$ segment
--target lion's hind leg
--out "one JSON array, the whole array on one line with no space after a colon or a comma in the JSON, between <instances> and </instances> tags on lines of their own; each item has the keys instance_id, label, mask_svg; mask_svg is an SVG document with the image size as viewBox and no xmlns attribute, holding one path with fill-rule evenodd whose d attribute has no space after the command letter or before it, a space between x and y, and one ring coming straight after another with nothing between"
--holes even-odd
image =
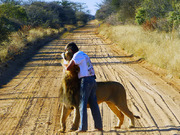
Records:
<instances>
[{"instance_id":1,"label":"lion's hind leg","mask_svg":"<svg viewBox=\"0 0 180 135\"><path fill-rule=\"evenodd\" d=\"M106 102L108 106L116 115L119 119L117 126L113 127L116 128L121 128L122 123L123 125L124 119L124 115L112 102L108 101L109 102Z\"/></svg>"},{"instance_id":2,"label":"lion's hind leg","mask_svg":"<svg viewBox=\"0 0 180 135\"><path fill-rule=\"evenodd\" d=\"M130 123L129 128L131 128L135 127L134 118L134 116L132 112L128 109L127 104L121 105L123 104L120 104L116 106L126 115L130 118Z\"/></svg>"}]
</instances>

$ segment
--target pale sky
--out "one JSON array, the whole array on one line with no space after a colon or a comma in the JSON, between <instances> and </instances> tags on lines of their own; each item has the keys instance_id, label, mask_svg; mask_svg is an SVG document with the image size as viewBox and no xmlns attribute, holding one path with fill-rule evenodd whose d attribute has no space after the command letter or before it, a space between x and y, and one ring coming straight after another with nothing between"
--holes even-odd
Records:
<instances>
[{"instance_id":1,"label":"pale sky","mask_svg":"<svg viewBox=\"0 0 180 135\"><path fill-rule=\"evenodd\" d=\"M69 1L75 2L86 3L87 7L87 10L90 10L90 14L95 15L96 11L98 7L96 6L97 4L98 2L98 4L102 2L102 0L71 0Z\"/></svg>"},{"instance_id":2,"label":"pale sky","mask_svg":"<svg viewBox=\"0 0 180 135\"><path fill-rule=\"evenodd\" d=\"M85 9L90 11L90 14L95 15L96 11L98 9L97 5L96 7L97 3L99 4L102 3L103 0L70 0L68 1L74 2L85 3L87 7L87 9ZM61 1L59 0L44 0L46 1L50 1L48 2L53 1Z\"/></svg>"}]
</instances>

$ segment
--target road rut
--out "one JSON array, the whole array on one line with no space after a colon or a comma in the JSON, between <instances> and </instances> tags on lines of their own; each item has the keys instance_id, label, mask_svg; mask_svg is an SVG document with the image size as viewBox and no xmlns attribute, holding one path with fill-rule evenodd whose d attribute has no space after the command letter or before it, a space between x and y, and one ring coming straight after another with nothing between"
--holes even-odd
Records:
<instances>
[{"instance_id":1,"label":"road rut","mask_svg":"<svg viewBox=\"0 0 180 135\"><path fill-rule=\"evenodd\" d=\"M18 135L22 134L27 135L33 134L40 135L44 134L51 135L59 134L58 129L60 128L59 121L61 111L61 107L58 102L58 93L61 83L63 69L60 63L61 59L61 54L64 50L65 45L70 42L75 42L81 50L88 54L90 57L94 66L97 78L97 81L117 81L123 84L126 89L128 104L129 108L135 115L139 115L141 119L135 119L136 128L128 129L128 118L126 117L121 129L114 129L118 121L117 117L112 112L105 103L100 104L100 109L103 121L103 133L91 131L94 129L94 122L89 109L88 110L88 130L87 134L91 135L92 134L134 134L161 135L180 134L180 96L179 91L170 85L157 75L140 65L138 60L137 60L131 55L126 55L114 44L105 42L103 39L95 34L96 27L93 23L89 23L88 25L82 28L78 29L62 38L62 37L52 41L39 50L25 65L17 75L5 85L0 88L0 135L9 135L13 134ZM71 128L73 116L74 116L73 111L67 121L67 131ZM76 134L72 132L71 133L67 132L66 134Z\"/></svg>"}]
</instances>

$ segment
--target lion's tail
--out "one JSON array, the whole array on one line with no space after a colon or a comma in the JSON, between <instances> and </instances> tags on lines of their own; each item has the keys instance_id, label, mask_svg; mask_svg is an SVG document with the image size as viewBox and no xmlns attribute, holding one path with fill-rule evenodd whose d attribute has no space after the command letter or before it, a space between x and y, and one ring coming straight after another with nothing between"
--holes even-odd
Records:
<instances>
[{"instance_id":1,"label":"lion's tail","mask_svg":"<svg viewBox=\"0 0 180 135\"><path fill-rule=\"evenodd\" d=\"M140 119L140 116L138 116L134 115L134 116L136 119Z\"/></svg>"}]
</instances>

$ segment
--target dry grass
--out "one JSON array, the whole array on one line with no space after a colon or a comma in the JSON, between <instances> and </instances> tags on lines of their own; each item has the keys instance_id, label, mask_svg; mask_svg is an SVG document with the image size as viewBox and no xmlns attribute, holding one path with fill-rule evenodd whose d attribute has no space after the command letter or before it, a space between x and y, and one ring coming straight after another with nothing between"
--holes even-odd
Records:
<instances>
[{"instance_id":1,"label":"dry grass","mask_svg":"<svg viewBox=\"0 0 180 135\"><path fill-rule=\"evenodd\" d=\"M4 47L0 47L0 62L4 62L6 58L7 54L7 49Z\"/></svg>"},{"instance_id":2,"label":"dry grass","mask_svg":"<svg viewBox=\"0 0 180 135\"><path fill-rule=\"evenodd\" d=\"M9 42L4 42L0 47L0 63L3 63L14 57L14 55L16 55L23 52L23 49L27 47L26 45L30 43L31 45L35 45L36 43L37 42L44 39L58 34L65 30L63 29L65 28L57 29L53 29L49 28L45 29L40 27L38 28L32 29L25 27L23 28L17 32L11 33L11 34L9 38Z\"/></svg>"},{"instance_id":3,"label":"dry grass","mask_svg":"<svg viewBox=\"0 0 180 135\"><path fill-rule=\"evenodd\" d=\"M45 29L38 27L40 28L32 29L30 30L28 35L27 36L27 42L29 42L34 43L40 39L44 38L48 36L52 36L56 34L57 34L63 30L52 29L50 28Z\"/></svg>"},{"instance_id":4,"label":"dry grass","mask_svg":"<svg viewBox=\"0 0 180 135\"><path fill-rule=\"evenodd\" d=\"M179 38L177 33L160 33L156 31L145 31L139 26L129 25L115 26L111 26L103 24L99 29L99 33L104 36L109 38L115 43L119 45L120 47L128 52L132 53L137 56L144 58L151 63L157 65L157 66L162 68L167 69L168 73L179 77L180 79L180 38Z\"/></svg>"},{"instance_id":5,"label":"dry grass","mask_svg":"<svg viewBox=\"0 0 180 135\"><path fill-rule=\"evenodd\" d=\"M64 25L64 26L67 30L68 31L73 31L76 27L77 26L71 25Z\"/></svg>"}]
</instances>

